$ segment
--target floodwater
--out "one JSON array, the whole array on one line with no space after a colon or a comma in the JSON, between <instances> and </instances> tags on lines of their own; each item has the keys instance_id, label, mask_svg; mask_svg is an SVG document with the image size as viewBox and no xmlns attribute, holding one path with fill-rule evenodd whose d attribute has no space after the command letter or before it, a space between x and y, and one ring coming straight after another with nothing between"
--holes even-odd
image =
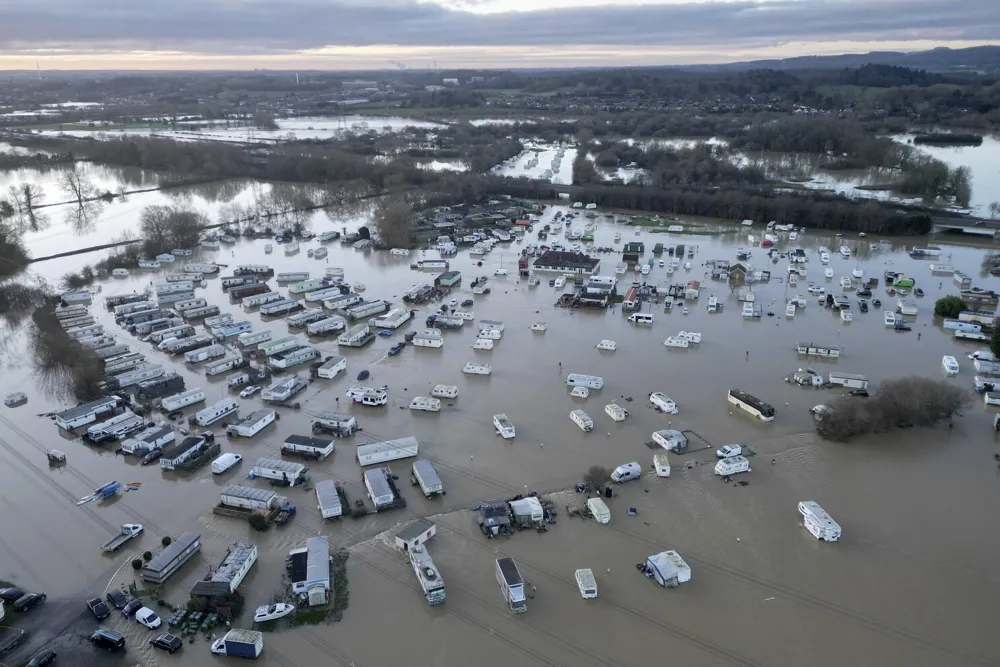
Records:
<instances>
[{"instance_id":1,"label":"floodwater","mask_svg":"<svg viewBox=\"0 0 1000 667\"><path fill-rule=\"evenodd\" d=\"M930 315L935 298L955 291L948 278L932 276L925 261L911 260L900 242L887 252L869 253L871 239L848 239L856 257L831 259L837 280L857 267L880 280L886 267L913 275L926 292L912 334L887 331L877 308L846 325L813 300L794 317L745 321L728 286L705 277L702 264L746 245L745 228L722 237L642 233L604 221L597 230L597 246L611 245L614 233L647 243L697 245L692 271L677 270L672 282L702 279L702 295L686 315L656 309L652 327L633 327L619 311L590 312L553 308L557 296L546 280L534 289L515 278L518 244L495 248L479 265L464 252L450 262L464 275L458 299L475 298L474 317L503 320L506 332L493 351L472 351L475 327L446 333L443 349L407 348L395 358L384 354L409 329L423 329L424 306L415 321L362 349L340 350L349 360L346 376L314 382L298 399L303 409L280 408L281 419L252 440L224 441L224 450L243 454L242 466L217 479L206 470L178 476L71 440L38 413L66 406L40 386L27 362L10 361L3 377L30 395L28 406L0 411L0 488L7 505L32 511L8 513L0 545L0 577L45 590L52 597L80 598L132 579L129 552L104 557L97 546L123 522L142 522L147 532L134 549L154 549L162 535L201 532L204 551L169 581L167 598L183 604L190 586L239 538L258 542L261 557L243 587L250 606L267 601L280 586L284 554L318 532L349 551L350 606L342 622L267 634L264 666L421 664L448 667L475 661L485 667L647 665L667 652L676 664L770 666L863 664L996 665L1000 646L992 621L1000 580L994 570L1000 539L985 518L1000 512L992 417L977 400L951 428L905 432L844 445L816 440L807 409L836 393L787 385L781 378L809 362L794 353L796 340L842 345L839 361L810 363L821 372L865 373L874 382L911 374L941 377L941 355L954 354L963 366L954 382L971 389L973 369L962 354L978 347L957 342ZM300 512L289 525L254 534L244 522L212 515L221 487L244 479L257 456L276 455L284 436L308 433L310 414L338 407L355 413L365 431L338 444L332 459L311 465L313 479L343 480L352 499L363 495L353 444L413 435L442 477L448 495L429 502L406 483L410 461L394 462L409 507L357 520L321 523L310 490L287 490ZM192 258L229 264L266 263L280 271L344 267L347 281L366 284L365 297L398 300L407 287L435 277L409 269L410 260L332 244L326 262L300 254L266 253L261 239ZM590 465L650 464L649 433L668 426L692 430L713 447L675 457L670 480L647 477L616 489L607 526L566 516L563 506L583 502L571 489ZM548 532L489 542L479 533L469 506L527 491L556 492L559 518ZM391 548L391 530L419 516L431 516L440 530L428 545L447 587L447 604L432 609L423 600L409 564ZM677 549L692 567L692 581L676 589L661 589L634 571L634 564L664 549ZM494 559L512 555L535 592L524 615L510 615L495 584ZM100 298L142 288L162 273L135 270L128 279L104 282L91 310L135 350L173 367L182 366L114 328ZM723 483L711 473L714 447L735 441L756 451L746 488ZM796 502L817 500L845 529L840 544L817 543L800 525ZM343 393L363 368L372 372L368 385L388 384L392 400L384 408L349 407ZM776 405L778 419L767 425L729 411L725 392L736 386ZM980 275L982 249L947 245L939 261L961 267L983 288L999 289L1000 281ZM438 413L411 413L405 406L438 382L459 385L461 394ZM75 505L74 501L112 479L143 482L141 488L106 504ZM809 278L841 293L822 277L817 247L838 248L841 240L809 232L798 241L809 252ZM564 376L570 372L602 375L606 386L583 401L569 397ZM807 290L775 280L757 289L758 299L783 316L785 299ZM204 387L210 402L226 395L225 381L186 367L188 387ZM600 592L597 600L581 600L572 573L583 566L595 570ZM138 625L115 618L136 658L153 660ZM193 666L216 664L201 638L170 660ZM703 332L703 343L686 350L667 349L661 341L681 330ZM680 413L669 417L648 408L646 395L660 390L677 401ZM216 276L199 293L242 320L242 310L224 299ZM469 283L501 266L512 275L490 279L492 294L472 297ZM517 425L516 440L495 437L490 417L502 411ZM595 419L595 432L583 433L567 417L577 407ZM67 453L68 467L49 470L43 452L55 446ZM493 364L491 377L463 375L460 368L472 360ZM603 411L612 400L630 409L630 418L615 424ZM786 263L770 264L758 248L750 263L781 275ZM251 312L245 318L279 335L286 327ZM710 293L725 299L725 312L710 315L704 306ZM618 341L617 352L599 352L594 346L606 337ZM602 259L602 273L611 273L618 259L612 254ZM338 352L330 340L316 342L324 355ZM544 335L528 330L536 320L549 323ZM658 266L647 279L657 283L668 277ZM244 415L257 407L257 398L241 401Z\"/></svg>"}]
</instances>

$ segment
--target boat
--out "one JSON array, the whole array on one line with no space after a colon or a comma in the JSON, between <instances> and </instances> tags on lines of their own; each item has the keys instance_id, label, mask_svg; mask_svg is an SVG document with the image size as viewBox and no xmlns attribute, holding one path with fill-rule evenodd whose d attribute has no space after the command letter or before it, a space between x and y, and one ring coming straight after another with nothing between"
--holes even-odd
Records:
<instances>
[{"instance_id":1,"label":"boat","mask_svg":"<svg viewBox=\"0 0 1000 667\"><path fill-rule=\"evenodd\" d=\"M796 301L789 301L786 307L786 317L794 318L796 311Z\"/></svg>"},{"instance_id":2,"label":"boat","mask_svg":"<svg viewBox=\"0 0 1000 667\"><path fill-rule=\"evenodd\" d=\"M129 275L129 271L124 268L117 268L112 270L112 277L126 277Z\"/></svg>"},{"instance_id":3,"label":"boat","mask_svg":"<svg viewBox=\"0 0 1000 667\"><path fill-rule=\"evenodd\" d=\"M832 268L828 267L824 269L824 277L827 279L832 279L834 276L834 272Z\"/></svg>"},{"instance_id":4,"label":"boat","mask_svg":"<svg viewBox=\"0 0 1000 667\"><path fill-rule=\"evenodd\" d=\"M358 373L357 378L358 381L362 381L370 377L370 372L367 370L363 370Z\"/></svg>"},{"instance_id":5,"label":"boat","mask_svg":"<svg viewBox=\"0 0 1000 667\"><path fill-rule=\"evenodd\" d=\"M922 297L924 296L924 291L920 288L915 288L913 292L915 296Z\"/></svg>"},{"instance_id":6,"label":"boat","mask_svg":"<svg viewBox=\"0 0 1000 667\"><path fill-rule=\"evenodd\" d=\"M906 296L908 293L907 289L899 288L895 290L896 295L899 296Z\"/></svg>"},{"instance_id":7,"label":"boat","mask_svg":"<svg viewBox=\"0 0 1000 667\"><path fill-rule=\"evenodd\" d=\"M839 250L842 257L847 258L851 258L851 251L849 247L845 245L842 245Z\"/></svg>"},{"instance_id":8,"label":"boat","mask_svg":"<svg viewBox=\"0 0 1000 667\"><path fill-rule=\"evenodd\" d=\"M266 244L264 248L266 254L270 254L273 252L273 248L272 244Z\"/></svg>"},{"instance_id":9,"label":"boat","mask_svg":"<svg viewBox=\"0 0 1000 667\"><path fill-rule=\"evenodd\" d=\"M853 284L851 278L845 276L840 279L840 286L845 289L849 290L853 288Z\"/></svg>"},{"instance_id":10,"label":"boat","mask_svg":"<svg viewBox=\"0 0 1000 667\"><path fill-rule=\"evenodd\" d=\"M852 316L849 310L841 309L840 312L840 318L842 322L847 323L852 322Z\"/></svg>"},{"instance_id":11,"label":"boat","mask_svg":"<svg viewBox=\"0 0 1000 667\"><path fill-rule=\"evenodd\" d=\"M284 245L284 253L287 255L291 255L296 253L300 251L299 243L295 242Z\"/></svg>"},{"instance_id":12,"label":"boat","mask_svg":"<svg viewBox=\"0 0 1000 667\"><path fill-rule=\"evenodd\" d=\"M547 324L544 322L537 322L532 324L530 328L532 332L540 332L544 333L547 329Z\"/></svg>"},{"instance_id":13,"label":"boat","mask_svg":"<svg viewBox=\"0 0 1000 667\"><path fill-rule=\"evenodd\" d=\"M328 255L328 249L325 247L318 247L313 252L313 259L325 259Z\"/></svg>"},{"instance_id":14,"label":"boat","mask_svg":"<svg viewBox=\"0 0 1000 667\"><path fill-rule=\"evenodd\" d=\"M954 356L948 355L942 356L942 364L945 374L950 377L955 376L959 373L959 365L957 360Z\"/></svg>"},{"instance_id":15,"label":"boat","mask_svg":"<svg viewBox=\"0 0 1000 667\"><path fill-rule=\"evenodd\" d=\"M260 606L256 610L254 614L254 623L262 623L279 619L289 615L295 610L295 606L287 603L276 603L276 604Z\"/></svg>"},{"instance_id":16,"label":"boat","mask_svg":"<svg viewBox=\"0 0 1000 667\"><path fill-rule=\"evenodd\" d=\"M667 338L666 338L663 344L668 347L681 348L687 348L690 346L690 342L687 338L683 338L678 336L672 336Z\"/></svg>"},{"instance_id":17,"label":"boat","mask_svg":"<svg viewBox=\"0 0 1000 667\"><path fill-rule=\"evenodd\" d=\"M616 341L612 340L605 339L600 342L596 346L598 350L613 351L617 350L617 345Z\"/></svg>"},{"instance_id":18,"label":"boat","mask_svg":"<svg viewBox=\"0 0 1000 667\"><path fill-rule=\"evenodd\" d=\"M828 252L824 251L820 253L820 259L821 263L826 264L828 264L830 260L830 256Z\"/></svg>"}]
</instances>

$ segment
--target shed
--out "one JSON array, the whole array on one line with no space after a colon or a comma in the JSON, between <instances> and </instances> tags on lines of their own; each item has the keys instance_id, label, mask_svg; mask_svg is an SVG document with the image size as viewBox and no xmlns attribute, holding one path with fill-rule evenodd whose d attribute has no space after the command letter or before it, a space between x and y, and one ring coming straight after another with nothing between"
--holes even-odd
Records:
<instances>
[{"instance_id":1,"label":"shed","mask_svg":"<svg viewBox=\"0 0 1000 667\"><path fill-rule=\"evenodd\" d=\"M510 533L510 516L505 502L501 500L492 500L488 501L483 501L480 506L477 522L485 534L490 537Z\"/></svg>"},{"instance_id":2,"label":"shed","mask_svg":"<svg viewBox=\"0 0 1000 667\"><path fill-rule=\"evenodd\" d=\"M744 282L747 278L748 275L752 275L752 272L750 268L742 263L737 263L730 267L728 274L731 282Z\"/></svg>"},{"instance_id":3,"label":"shed","mask_svg":"<svg viewBox=\"0 0 1000 667\"><path fill-rule=\"evenodd\" d=\"M413 547L421 545L425 543L436 534L437 530L435 524L425 519L420 518L396 533L395 538L395 546L404 551L410 551Z\"/></svg>"},{"instance_id":4,"label":"shed","mask_svg":"<svg viewBox=\"0 0 1000 667\"><path fill-rule=\"evenodd\" d=\"M652 572L654 578L661 586L671 588L691 580L691 569L676 551L665 551L648 557L645 564L646 568Z\"/></svg>"},{"instance_id":5,"label":"shed","mask_svg":"<svg viewBox=\"0 0 1000 667\"><path fill-rule=\"evenodd\" d=\"M534 497L526 497L509 503L515 522L519 526L527 526L539 524L544 520L544 512L540 501Z\"/></svg>"}]
</instances>

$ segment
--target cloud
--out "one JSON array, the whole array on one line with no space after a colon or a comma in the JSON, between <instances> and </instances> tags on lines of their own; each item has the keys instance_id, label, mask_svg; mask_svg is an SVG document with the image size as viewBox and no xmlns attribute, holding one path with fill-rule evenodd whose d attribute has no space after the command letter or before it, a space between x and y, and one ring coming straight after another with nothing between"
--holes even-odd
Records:
<instances>
[{"instance_id":1,"label":"cloud","mask_svg":"<svg viewBox=\"0 0 1000 667\"><path fill-rule=\"evenodd\" d=\"M631 50L743 50L790 42L799 43L841 41L869 42L950 41L986 41L1000 36L1000 15L996 0L757 0L613 4L542 9L484 14L417 0L145 0L136 3L119 0L36 0L0 5L0 51L13 55L50 50L80 52L131 50L238 55L298 53L332 47L417 47L558 48L562 45L626 46ZM526 7L544 4L537 0Z\"/></svg>"}]
</instances>

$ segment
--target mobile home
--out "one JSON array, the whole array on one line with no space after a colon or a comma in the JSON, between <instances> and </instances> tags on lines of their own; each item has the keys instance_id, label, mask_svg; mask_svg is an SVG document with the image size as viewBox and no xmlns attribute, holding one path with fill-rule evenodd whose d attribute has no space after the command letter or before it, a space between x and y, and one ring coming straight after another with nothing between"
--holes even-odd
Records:
<instances>
[{"instance_id":1,"label":"mobile home","mask_svg":"<svg viewBox=\"0 0 1000 667\"><path fill-rule=\"evenodd\" d=\"M287 369L299 364L311 361L317 357L318 353L314 348L307 346L302 346L278 353L269 357L269 362L271 366L280 369Z\"/></svg>"},{"instance_id":2,"label":"mobile home","mask_svg":"<svg viewBox=\"0 0 1000 667\"><path fill-rule=\"evenodd\" d=\"M239 408L237 401L231 398L225 398L200 411L195 414L195 421L200 427L208 426L232 415L236 415Z\"/></svg>"},{"instance_id":3,"label":"mobile home","mask_svg":"<svg viewBox=\"0 0 1000 667\"><path fill-rule=\"evenodd\" d=\"M249 438L253 437L262 431L262 430L275 421L276 415L275 411L271 409L262 409L253 412L243 419L228 426L226 431L228 435Z\"/></svg>"},{"instance_id":4,"label":"mobile home","mask_svg":"<svg viewBox=\"0 0 1000 667\"><path fill-rule=\"evenodd\" d=\"M259 458L249 473L252 478L258 477L277 481L288 486L295 486L303 484L309 479L309 469L301 464L269 458Z\"/></svg>"},{"instance_id":5,"label":"mobile home","mask_svg":"<svg viewBox=\"0 0 1000 667\"><path fill-rule=\"evenodd\" d=\"M333 441L328 439L293 434L286 437L281 448L281 454L287 456L295 456L322 461L334 453L335 446Z\"/></svg>"},{"instance_id":6,"label":"mobile home","mask_svg":"<svg viewBox=\"0 0 1000 667\"><path fill-rule=\"evenodd\" d=\"M390 469L385 467L366 470L363 474L364 484L376 512L396 507L403 500L395 486Z\"/></svg>"},{"instance_id":7,"label":"mobile home","mask_svg":"<svg viewBox=\"0 0 1000 667\"><path fill-rule=\"evenodd\" d=\"M250 295L244 298L240 304L245 311L286 300L279 292L273 291L266 291Z\"/></svg>"},{"instance_id":8,"label":"mobile home","mask_svg":"<svg viewBox=\"0 0 1000 667\"><path fill-rule=\"evenodd\" d=\"M803 501L798 503L798 509L803 518L803 525L816 539L830 542L839 541L841 534L841 527L831 518L827 512L814 501Z\"/></svg>"},{"instance_id":9,"label":"mobile home","mask_svg":"<svg viewBox=\"0 0 1000 667\"><path fill-rule=\"evenodd\" d=\"M338 356L333 356L327 360L320 366L316 370L316 375L321 378L332 379L339 373L346 370L347 365L347 361L346 357Z\"/></svg>"},{"instance_id":10,"label":"mobile home","mask_svg":"<svg viewBox=\"0 0 1000 667\"><path fill-rule=\"evenodd\" d=\"M419 452L419 443L415 437L405 437L398 439L361 445L357 445L356 458L360 466L364 467L417 456Z\"/></svg>"},{"instance_id":11,"label":"mobile home","mask_svg":"<svg viewBox=\"0 0 1000 667\"><path fill-rule=\"evenodd\" d=\"M169 413L201 402L205 400L205 393L203 389L199 388L193 388L193 389L166 397L161 400L160 405L161 409Z\"/></svg>"},{"instance_id":12,"label":"mobile home","mask_svg":"<svg viewBox=\"0 0 1000 667\"><path fill-rule=\"evenodd\" d=\"M301 346L300 340L295 336L288 336L259 345L258 352L266 356L271 356Z\"/></svg>"},{"instance_id":13,"label":"mobile home","mask_svg":"<svg viewBox=\"0 0 1000 667\"><path fill-rule=\"evenodd\" d=\"M341 500L337 482L331 479L317 481L315 485L315 492L317 500L317 507L323 520L342 516L343 512L343 504Z\"/></svg>"},{"instance_id":14,"label":"mobile home","mask_svg":"<svg viewBox=\"0 0 1000 667\"><path fill-rule=\"evenodd\" d=\"M404 308L395 308L385 314L375 318L371 324L376 328L385 329L397 329L411 319L411 314L409 310Z\"/></svg>"}]
</instances>

